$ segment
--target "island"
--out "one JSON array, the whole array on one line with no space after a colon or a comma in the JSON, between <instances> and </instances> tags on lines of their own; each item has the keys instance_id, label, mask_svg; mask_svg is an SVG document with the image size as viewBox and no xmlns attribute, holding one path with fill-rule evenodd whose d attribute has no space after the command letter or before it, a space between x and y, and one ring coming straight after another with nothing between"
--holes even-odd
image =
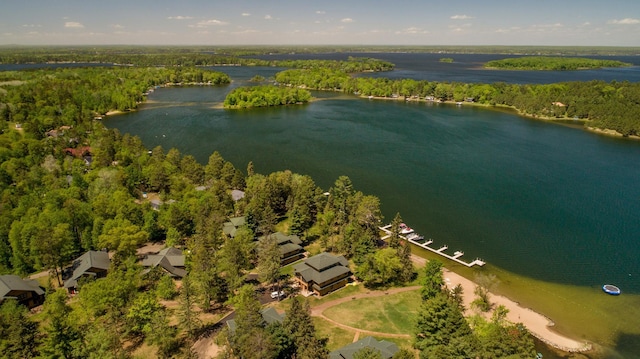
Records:
<instances>
[{"instance_id":1,"label":"island","mask_svg":"<svg viewBox=\"0 0 640 359\"><path fill-rule=\"evenodd\" d=\"M515 58L507 58L499 60L495 60L485 63L484 67L490 69L515 70L527 70L531 71L535 70L548 71L561 71L578 70L593 69L609 67L624 67L631 66L631 64L615 60L593 59L588 58L570 57L538 56L527 56Z\"/></svg>"},{"instance_id":2,"label":"island","mask_svg":"<svg viewBox=\"0 0 640 359\"><path fill-rule=\"evenodd\" d=\"M266 107L308 103L311 99L311 95L308 90L300 88L285 87L270 85L265 85L261 86L252 86L240 87L233 90L227 95L224 101L224 108L231 109L238 109L258 107Z\"/></svg>"}]
</instances>

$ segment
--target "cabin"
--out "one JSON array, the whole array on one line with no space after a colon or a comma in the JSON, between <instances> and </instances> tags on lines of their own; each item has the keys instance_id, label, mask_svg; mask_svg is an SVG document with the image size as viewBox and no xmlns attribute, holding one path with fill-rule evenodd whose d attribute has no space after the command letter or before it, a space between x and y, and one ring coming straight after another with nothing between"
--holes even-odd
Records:
<instances>
[{"instance_id":1,"label":"cabin","mask_svg":"<svg viewBox=\"0 0 640 359\"><path fill-rule=\"evenodd\" d=\"M380 353L379 359L391 359L399 350L398 346L394 343L384 340L377 341L373 336L369 336L355 342L333 351L329 355L329 359L350 359L354 358L354 354L364 348L370 348Z\"/></svg>"},{"instance_id":2,"label":"cabin","mask_svg":"<svg viewBox=\"0 0 640 359\"><path fill-rule=\"evenodd\" d=\"M347 259L343 256L336 256L326 252L323 252L304 261L294 266L295 279L301 287L302 292L310 292L322 296L345 286L349 281L351 273Z\"/></svg>"},{"instance_id":3,"label":"cabin","mask_svg":"<svg viewBox=\"0 0 640 359\"><path fill-rule=\"evenodd\" d=\"M182 278L187 275L187 271L185 269L185 257L182 251L176 248L170 247L162 250L156 254L149 254L144 257L142 261L142 266L145 267L145 273L147 273L154 268L159 268L172 277L177 278Z\"/></svg>"},{"instance_id":4,"label":"cabin","mask_svg":"<svg viewBox=\"0 0 640 359\"><path fill-rule=\"evenodd\" d=\"M82 278L88 277L96 279L106 277L108 271L110 266L110 259L106 251L88 251L74 261L71 267L73 272L69 278L64 283L64 287L71 293L77 293L78 287L78 281Z\"/></svg>"},{"instance_id":5,"label":"cabin","mask_svg":"<svg viewBox=\"0 0 640 359\"><path fill-rule=\"evenodd\" d=\"M15 275L2 275L0 278L0 304L5 301L3 300L14 299L19 303L26 306L27 308L31 309L40 305L44 302L44 291L35 280L27 280Z\"/></svg>"},{"instance_id":6,"label":"cabin","mask_svg":"<svg viewBox=\"0 0 640 359\"><path fill-rule=\"evenodd\" d=\"M305 249L301 246L302 242L297 235L286 235L280 232L278 232L268 235L275 237L277 243L281 254L281 265L286 265L296 261L300 259L304 258ZM265 238L265 236L261 236L258 240Z\"/></svg>"},{"instance_id":7,"label":"cabin","mask_svg":"<svg viewBox=\"0 0 640 359\"><path fill-rule=\"evenodd\" d=\"M266 307L260 311L261 316L264 321L265 325L268 325L277 322L282 324L285 316L284 312L283 314L279 313L272 307ZM230 334L234 334L237 327L234 319L229 319L226 323L229 330Z\"/></svg>"},{"instance_id":8,"label":"cabin","mask_svg":"<svg viewBox=\"0 0 640 359\"><path fill-rule=\"evenodd\" d=\"M241 217L236 217L230 218L228 222L223 223L223 233L232 238L234 237L237 230L239 228L247 224L244 216Z\"/></svg>"}]
</instances>

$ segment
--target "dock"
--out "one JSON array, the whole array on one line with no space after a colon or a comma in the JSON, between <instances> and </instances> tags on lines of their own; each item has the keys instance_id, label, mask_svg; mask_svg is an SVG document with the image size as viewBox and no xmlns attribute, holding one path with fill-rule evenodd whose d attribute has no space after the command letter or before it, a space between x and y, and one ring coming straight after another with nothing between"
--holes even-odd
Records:
<instances>
[{"instance_id":1,"label":"dock","mask_svg":"<svg viewBox=\"0 0 640 359\"><path fill-rule=\"evenodd\" d=\"M406 236L402 234L398 234L400 238L409 242L417 246L432 252L467 267L480 266L484 266L485 262L478 258L470 262L459 259L465 254L461 251L455 251L453 255L450 255L444 252L449 248L445 244L437 249L429 246L433 243L433 239L424 240L424 237L418 235L410 236ZM381 239L386 240L391 236L391 224L378 228L387 234Z\"/></svg>"}]
</instances>

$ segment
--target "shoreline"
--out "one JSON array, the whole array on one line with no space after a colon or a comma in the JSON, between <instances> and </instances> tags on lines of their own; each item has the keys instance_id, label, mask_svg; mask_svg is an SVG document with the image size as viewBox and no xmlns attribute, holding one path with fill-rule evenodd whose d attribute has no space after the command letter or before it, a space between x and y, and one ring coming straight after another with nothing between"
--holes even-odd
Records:
<instances>
[{"instance_id":1,"label":"shoreline","mask_svg":"<svg viewBox=\"0 0 640 359\"><path fill-rule=\"evenodd\" d=\"M519 303L507 297L489 291L490 300L494 307L500 305L502 305L508 309L507 320L513 323L522 323L533 336L550 347L566 353L583 353L591 351L595 348L589 342L577 340L556 332L553 328L555 324L550 318L529 308L522 307ZM475 313L471 309L471 304L475 298L473 293L477 285L475 282L443 266L442 271L446 286L451 290L459 284L463 289L463 302L466 309L464 313L467 316ZM414 254L412 258L415 264L422 266L426 263L427 259ZM492 312L482 313L485 318L490 319Z\"/></svg>"},{"instance_id":2,"label":"shoreline","mask_svg":"<svg viewBox=\"0 0 640 359\"><path fill-rule=\"evenodd\" d=\"M553 330L555 323L549 318L529 308L522 307L519 303L502 295L498 295L490 291L490 300L494 306L502 305L508 309L507 320L513 323L522 323L532 335L549 346L567 353L580 353L587 352L593 349L592 343L576 340L561 334ZM463 287L464 306L470 309L471 303L474 299L473 295L476 283L446 268L443 268L443 276L445 280L445 284L450 290L459 284ZM490 320L491 312L482 314ZM470 314L471 310L467 309L465 315Z\"/></svg>"}]
</instances>

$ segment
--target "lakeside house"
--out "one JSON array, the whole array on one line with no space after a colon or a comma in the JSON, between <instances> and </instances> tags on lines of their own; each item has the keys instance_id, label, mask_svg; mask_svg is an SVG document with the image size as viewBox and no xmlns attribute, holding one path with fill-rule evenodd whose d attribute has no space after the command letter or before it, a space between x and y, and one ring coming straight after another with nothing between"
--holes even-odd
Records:
<instances>
[{"instance_id":1,"label":"lakeside house","mask_svg":"<svg viewBox=\"0 0 640 359\"><path fill-rule=\"evenodd\" d=\"M0 305L5 300L10 299L14 299L23 305L30 309L40 305L44 302L44 291L35 280L26 280L16 275L2 275L0 278Z\"/></svg>"},{"instance_id":2,"label":"lakeside house","mask_svg":"<svg viewBox=\"0 0 640 359\"><path fill-rule=\"evenodd\" d=\"M303 292L312 292L319 296L322 296L343 287L348 283L351 273L347 259L343 256L336 256L327 252L323 252L304 261L294 266L295 279L300 286Z\"/></svg>"},{"instance_id":3,"label":"lakeside house","mask_svg":"<svg viewBox=\"0 0 640 359\"><path fill-rule=\"evenodd\" d=\"M64 282L64 287L71 293L76 293L78 289L78 282L82 277L102 278L106 276L111 263L107 252L103 251L88 251L73 261L71 268L73 271L72 275Z\"/></svg>"},{"instance_id":4,"label":"lakeside house","mask_svg":"<svg viewBox=\"0 0 640 359\"><path fill-rule=\"evenodd\" d=\"M379 359L391 359L399 350L398 346L394 343L384 340L377 341L373 336L369 336L355 342L333 351L329 355L329 359L352 359L355 353L365 348L370 348L380 353Z\"/></svg>"},{"instance_id":5,"label":"lakeside house","mask_svg":"<svg viewBox=\"0 0 640 359\"><path fill-rule=\"evenodd\" d=\"M244 216L240 216L242 217L234 217L230 218L228 222L223 223L223 233L232 238L234 237L237 230L239 228L242 226L246 225L246 221Z\"/></svg>"},{"instance_id":6,"label":"lakeside house","mask_svg":"<svg viewBox=\"0 0 640 359\"><path fill-rule=\"evenodd\" d=\"M297 235L286 235L280 232L275 233L268 235L274 237L275 237L277 243L281 254L281 265L286 265L296 261L300 259L304 258L305 249L301 246L302 242ZM261 240L267 236L263 236L258 239Z\"/></svg>"},{"instance_id":7,"label":"lakeside house","mask_svg":"<svg viewBox=\"0 0 640 359\"><path fill-rule=\"evenodd\" d=\"M182 278L187 275L187 271L185 269L185 257L181 249L170 247L162 250L156 254L149 254L144 257L142 261L142 265L145 269L144 273L147 273L155 268L159 268L172 277L177 278Z\"/></svg>"}]
</instances>

